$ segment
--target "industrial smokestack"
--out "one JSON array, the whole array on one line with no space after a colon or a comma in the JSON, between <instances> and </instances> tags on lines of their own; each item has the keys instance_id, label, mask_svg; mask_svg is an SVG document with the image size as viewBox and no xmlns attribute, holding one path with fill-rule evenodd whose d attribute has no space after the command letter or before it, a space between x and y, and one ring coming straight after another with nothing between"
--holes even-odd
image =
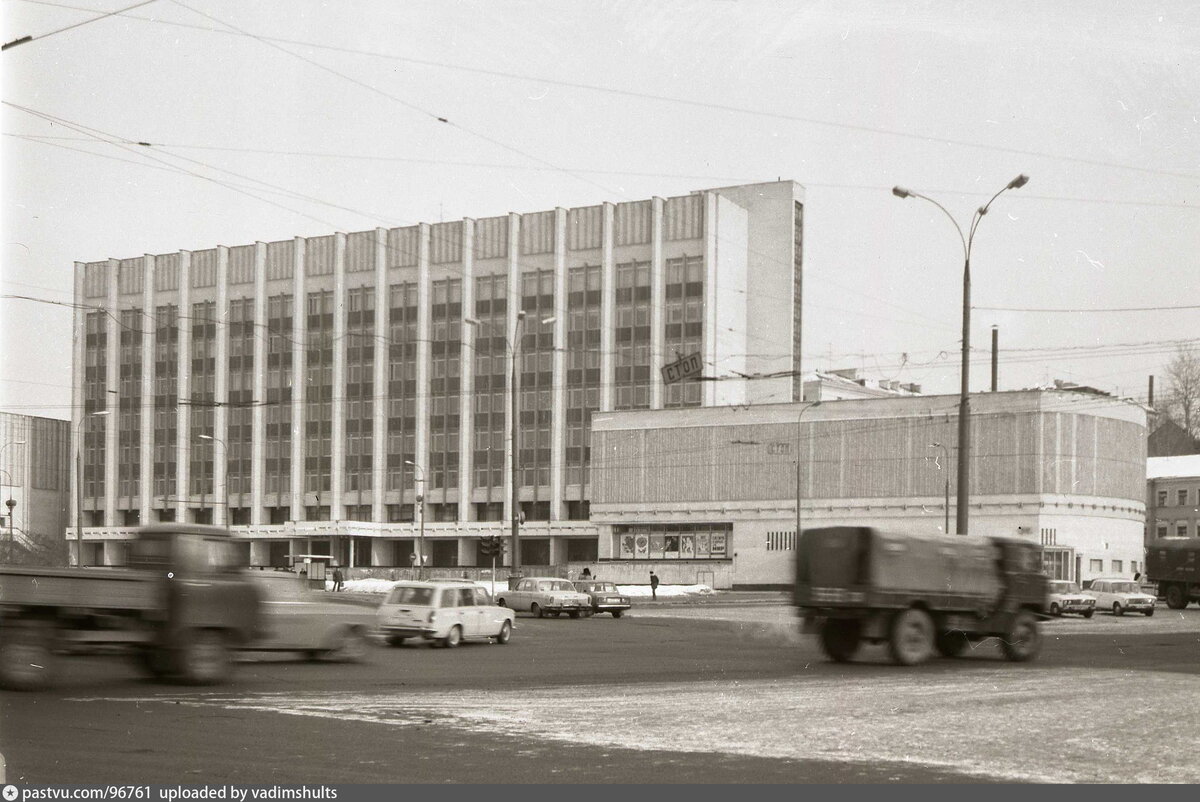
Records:
<instances>
[{"instance_id":1,"label":"industrial smokestack","mask_svg":"<svg viewBox=\"0 0 1200 802\"><path fill-rule=\"evenodd\" d=\"M1154 377L1152 374L1148 379L1148 400L1147 404L1150 408L1154 408Z\"/></svg>"},{"instance_id":2,"label":"industrial smokestack","mask_svg":"<svg viewBox=\"0 0 1200 802\"><path fill-rule=\"evenodd\" d=\"M991 365L991 392L998 392L998 327L993 325L991 330L992 340Z\"/></svg>"}]
</instances>

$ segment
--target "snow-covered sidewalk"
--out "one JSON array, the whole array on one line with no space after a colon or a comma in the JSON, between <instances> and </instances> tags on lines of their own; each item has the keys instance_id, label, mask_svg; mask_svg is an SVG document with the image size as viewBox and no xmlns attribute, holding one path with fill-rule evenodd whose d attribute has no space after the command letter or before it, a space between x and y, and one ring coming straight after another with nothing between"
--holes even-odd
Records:
<instances>
[{"instance_id":1,"label":"snow-covered sidewalk","mask_svg":"<svg viewBox=\"0 0 1200 802\"><path fill-rule=\"evenodd\" d=\"M371 594L385 594L398 582L390 580L375 578L364 578L344 582L344 591ZM710 595L715 593L710 586L702 584L694 585L660 585L656 591L659 599ZM634 599L650 599L653 595L649 585L618 585L619 592ZM490 580L475 580L476 585L490 592L493 584ZM326 590L333 591L333 581L330 579L326 579ZM496 581L497 590L506 587L506 582Z\"/></svg>"}]
</instances>

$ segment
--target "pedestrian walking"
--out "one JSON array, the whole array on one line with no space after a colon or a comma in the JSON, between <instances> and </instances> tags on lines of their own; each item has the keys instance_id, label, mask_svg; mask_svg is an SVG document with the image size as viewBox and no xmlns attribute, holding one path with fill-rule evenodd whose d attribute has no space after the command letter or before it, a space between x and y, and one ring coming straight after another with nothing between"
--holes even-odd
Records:
<instances>
[{"instance_id":1,"label":"pedestrian walking","mask_svg":"<svg viewBox=\"0 0 1200 802\"><path fill-rule=\"evenodd\" d=\"M335 567L333 574L334 592L339 592L343 590L344 584L344 576L340 567Z\"/></svg>"},{"instance_id":2,"label":"pedestrian walking","mask_svg":"<svg viewBox=\"0 0 1200 802\"><path fill-rule=\"evenodd\" d=\"M582 579L587 580L593 578L589 567L585 567L582 572L581 577Z\"/></svg>"},{"instance_id":3,"label":"pedestrian walking","mask_svg":"<svg viewBox=\"0 0 1200 802\"><path fill-rule=\"evenodd\" d=\"M652 570L650 573L650 584L652 592L652 599L657 600L657 589L659 585L659 578Z\"/></svg>"}]
</instances>

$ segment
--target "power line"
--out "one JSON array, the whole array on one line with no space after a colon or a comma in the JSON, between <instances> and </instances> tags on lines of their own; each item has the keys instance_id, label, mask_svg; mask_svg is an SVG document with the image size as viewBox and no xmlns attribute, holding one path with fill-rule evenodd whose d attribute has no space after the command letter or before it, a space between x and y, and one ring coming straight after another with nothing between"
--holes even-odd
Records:
<instances>
[{"instance_id":1,"label":"power line","mask_svg":"<svg viewBox=\"0 0 1200 802\"><path fill-rule=\"evenodd\" d=\"M1125 307L1121 308L1033 308L972 306L972 310L1021 312L1032 313L1110 313L1189 310L1200 309L1200 305L1182 305L1176 306Z\"/></svg>"},{"instance_id":2,"label":"power line","mask_svg":"<svg viewBox=\"0 0 1200 802\"><path fill-rule=\"evenodd\" d=\"M391 155L292 150L178 143L124 140L118 144L139 145L160 150L199 150L247 154L386 162L480 168L478 169L556 172L561 168L537 165L421 158ZM760 180L754 176L701 175L695 174L585 168L574 166L566 168L575 173L614 176L746 183ZM1020 199L1060 202L1200 210L1200 205L1185 203L1085 197L1043 195L1022 193ZM803 187L810 188L886 192L890 194L892 187L882 185L803 181ZM55 141L94 141L86 138L10 133L2 135L51 145ZM932 193L985 197L990 193L943 188L927 190Z\"/></svg>"},{"instance_id":3,"label":"power line","mask_svg":"<svg viewBox=\"0 0 1200 802\"><path fill-rule=\"evenodd\" d=\"M101 13L99 16L57 29L44 34L24 36L4 44L0 50L6 50L19 45L39 40L101 20L114 15L118 15L152 3L157 0L143 0L143 1L122 9Z\"/></svg>"},{"instance_id":4,"label":"power line","mask_svg":"<svg viewBox=\"0 0 1200 802\"><path fill-rule=\"evenodd\" d=\"M635 98L828 127L837 129L891 136L913 140L1037 157L1101 167L1195 180L1197 174L1140 167L1106 161L968 141L863 125L839 122L727 104L669 96L613 87L414 58L381 52L254 34L189 8L195 13L225 25L232 30L223 31L203 26L127 15L129 19L188 28L221 34L248 36L266 44L277 43L372 57L429 67L509 79L519 80ZM41 4L83 10L79 7L39 0L25 0ZM310 61L323 69L334 72L328 68ZM172 0L178 5L188 8L176 0ZM297 58L303 57L285 50Z\"/></svg>"}]
</instances>

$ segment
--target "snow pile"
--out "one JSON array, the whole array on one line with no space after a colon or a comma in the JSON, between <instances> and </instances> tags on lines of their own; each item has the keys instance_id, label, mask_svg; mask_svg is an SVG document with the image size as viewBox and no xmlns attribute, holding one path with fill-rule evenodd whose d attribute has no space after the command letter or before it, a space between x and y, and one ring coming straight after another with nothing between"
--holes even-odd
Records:
<instances>
[{"instance_id":1,"label":"snow pile","mask_svg":"<svg viewBox=\"0 0 1200 802\"><path fill-rule=\"evenodd\" d=\"M693 585L660 585L657 589L657 596L661 598L711 595L715 592L710 586L701 584ZM647 599L652 598L653 594L649 585L618 585L619 592L632 598Z\"/></svg>"}]
</instances>

